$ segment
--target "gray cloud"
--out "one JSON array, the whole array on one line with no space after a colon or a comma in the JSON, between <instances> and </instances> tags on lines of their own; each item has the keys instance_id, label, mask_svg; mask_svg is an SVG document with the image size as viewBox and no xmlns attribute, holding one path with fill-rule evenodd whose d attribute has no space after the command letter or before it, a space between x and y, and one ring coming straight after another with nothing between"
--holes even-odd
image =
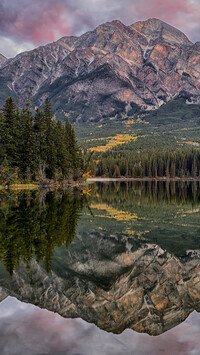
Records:
<instances>
[{"instance_id":1,"label":"gray cloud","mask_svg":"<svg viewBox=\"0 0 200 355\"><path fill-rule=\"evenodd\" d=\"M171 24L185 32L192 40L200 39L199 29L200 11L200 5L198 0L149 0L148 2L145 0L82 0L19 0L15 2L12 0L2 0L0 4L0 49L4 55L11 56L16 54L20 51L53 41L65 35L78 35L86 31L94 28L100 24L117 18L126 24L130 24L136 21L146 19L152 17L157 17ZM8 40L7 46L4 45L6 37Z\"/></svg>"}]
</instances>

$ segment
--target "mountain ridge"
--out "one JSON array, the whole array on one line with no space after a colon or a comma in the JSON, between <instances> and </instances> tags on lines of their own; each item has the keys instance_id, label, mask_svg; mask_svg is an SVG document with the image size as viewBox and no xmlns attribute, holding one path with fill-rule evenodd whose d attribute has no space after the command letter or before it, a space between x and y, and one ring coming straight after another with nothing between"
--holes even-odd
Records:
<instances>
[{"instance_id":1,"label":"mountain ridge","mask_svg":"<svg viewBox=\"0 0 200 355\"><path fill-rule=\"evenodd\" d=\"M6 63L4 62L8 60L7 59L4 55L0 53L0 66L4 63Z\"/></svg>"},{"instance_id":2,"label":"mountain ridge","mask_svg":"<svg viewBox=\"0 0 200 355\"><path fill-rule=\"evenodd\" d=\"M19 54L14 58L9 59L0 67L1 105L7 96L11 96L19 102L26 98L29 87L33 86L34 103L40 107L48 95L51 100L56 116L61 119L66 113L74 121L100 120L104 117L126 114L131 108L132 103L136 104L143 110L153 110L181 94L191 102L199 103L200 81L200 42L192 43L182 32L170 25L160 20L154 18L143 21L139 21L129 26L124 25L121 21L116 20L100 25L92 31L87 32L79 37L73 36L69 37L65 36L55 42L37 48L31 51Z\"/></svg>"}]
</instances>

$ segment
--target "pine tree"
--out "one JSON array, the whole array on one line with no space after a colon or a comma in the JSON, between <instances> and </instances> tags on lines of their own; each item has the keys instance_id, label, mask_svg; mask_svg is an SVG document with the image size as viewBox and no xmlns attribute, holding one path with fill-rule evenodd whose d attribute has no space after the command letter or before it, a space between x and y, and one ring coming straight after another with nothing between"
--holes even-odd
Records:
<instances>
[{"instance_id":1,"label":"pine tree","mask_svg":"<svg viewBox=\"0 0 200 355\"><path fill-rule=\"evenodd\" d=\"M8 163L12 166L16 166L17 164L17 150L18 132L17 111L14 103L12 98L11 97L6 100L6 101L3 107L3 114L1 114L0 119L0 135L1 139L0 143L1 149L1 162L5 159L7 159Z\"/></svg>"},{"instance_id":2,"label":"pine tree","mask_svg":"<svg viewBox=\"0 0 200 355\"><path fill-rule=\"evenodd\" d=\"M46 147L45 151L47 167L46 169L47 175L47 177L51 179L55 177L56 167L57 162L56 161L56 155L55 138L54 134L56 127L56 125L55 120L53 116L49 99L47 98L45 101L44 107L44 111L45 129L45 133Z\"/></svg>"},{"instance_id":3,"label":"pine tree","mask_svg":"<svg viewBox=\"0 0 200 355\"><path fill-rule=\"evenodd\" d=\"M30 108L28 104L22 111L20 115L20 120L19 124L20 132L20 140L21 140L19 156L20 154L20 161L19 166L22 176L23 179L27 180L28 183L32 179L34 179L37 174L38 170L38 158L36 141L36 137L34 133L34 128L33 126L34 118L30 110Z\"/></svg>"},{"instance_id":4,"label":"pine tree","mask_svg":"<svg viewBox=\"0 0 200 355\"><path fill-rule=\"evenodd\" d=\"M47 143L46 140L46 123L44 117L44 113L38 109L37 109L35 114L34 123L34 131L36 142L36 146L38 157L40 164L45 164L46 160Z\"/></svg>"},{"instance_id":5,"label":"pine tree","mask_svg":"<svg viewBox=\"0 0 200 355\"><path fill-rule=\"evenodd\" d=\"M67 177L69 172L69 153L65 145L64 136L64 128L62 123L60 122L62 121L58 121L56 125L55 136L56 158L57 157L56 162L57 160L56 173L57 176L56 176L58 180L66 180Z\"/></svg>"}]
</instances>

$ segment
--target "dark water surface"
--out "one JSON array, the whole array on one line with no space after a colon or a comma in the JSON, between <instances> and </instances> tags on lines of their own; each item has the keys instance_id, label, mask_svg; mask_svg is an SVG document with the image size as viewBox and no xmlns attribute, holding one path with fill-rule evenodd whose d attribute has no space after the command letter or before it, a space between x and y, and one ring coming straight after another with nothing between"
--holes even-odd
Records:
<instances>
[{"instance_id":1,"label":"dark water surface","mask_svg":"<svg viewBox=\"0 0 200 355\"><path fill-rule=\"evenodd\" d=\"M200 354L200 340L199 336L200 324L200 218L200 182L106 182L92 183L84 190L54 191L0 192L0 260L0 354L69 354L73 355L100 354Z\"/></svg>"}]
</instances>

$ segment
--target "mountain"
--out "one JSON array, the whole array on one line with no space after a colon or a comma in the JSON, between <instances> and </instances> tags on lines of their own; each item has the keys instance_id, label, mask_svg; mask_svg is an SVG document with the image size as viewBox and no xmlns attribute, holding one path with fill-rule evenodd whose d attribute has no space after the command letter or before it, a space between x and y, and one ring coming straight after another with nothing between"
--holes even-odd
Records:
<instances>
[{"instance_id":1,"label":"mountain","mask_svg":"<svg viewBox=\"0 0 200 355\"><path fill-rule=\"evenodd\" d=\"M56 116L61 117L66 113L70 114L71 119L77 121L98 120L103 117L112 116L130 111L135 104L139 105L143 110L150 110L155 109L177 96L182 96L190 101L199 102L200 82L200 41L194 44L179 30L155 18L127 26L119 21L108 22L79 37L64 37L57 41L31 51L22 53L4 63L0 69L1 104L7 96L12 95L20 103L26 98L29 87L33 87L34 102L37 106L41 106L47 96L51 99Z\"/></svg>"},{"instance_id":2,"label":"mountain","mask_svg":"<svg viewBox=\"0 0 200 355\"><path fill-rule=\"evenodd\" d=\"M4 62L8 59L0 53L0 66L4 63L6 63Z\"/></svg>"}]
</instances>

